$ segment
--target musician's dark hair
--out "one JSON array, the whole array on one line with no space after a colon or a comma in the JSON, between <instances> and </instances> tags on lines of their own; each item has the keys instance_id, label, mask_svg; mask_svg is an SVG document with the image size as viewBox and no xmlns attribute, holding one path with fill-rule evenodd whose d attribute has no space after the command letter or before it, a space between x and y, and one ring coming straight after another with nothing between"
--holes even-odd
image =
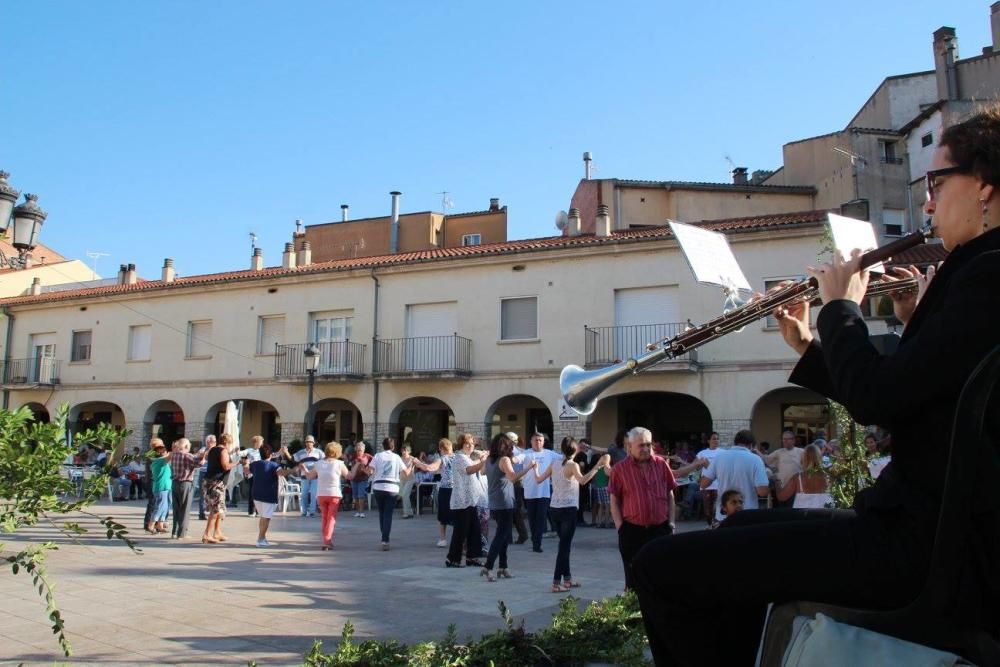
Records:
<instances>
[{"instance_id":1,"label":"musician's dark hair","mask_svg":"<svg viewBox=\"0 0 1000 667\"><path fill-rule=\"evenodd\" d=\"M498 433L491 441L489 449L489 460L494 463L500 458L505 456L510 457L513 453L513 442L503 433Z\"/></svg>"},{"instance_id":2,"label":"musician's dark hair","mask_svg":"<svg viewBox=\"0 0 1000 667\"><path fill-rule=\"evenodd\" d=\"M994 103L984 107L978 112L963 122L953 125L944 130L938 145L947 148L951 159L957 166L968 170L986 184L1000 187L1000 104Z\"/></svg>"},{"instance_id":3,"label":"musician's dark hair","mask_svg":"<svg viewBox=\"0 0 1000 667\"><path fill-rule=\"evenodd\" d=\"M755 438L749 429L744 429L739 431L738 431L734 437L734 444L737 445L749 446L755 444Z\"/></svg>"},{"instance_id":4,"label":"musician's dark hair","mask_svg":"<svg viewBox=\"0 0 1000 667\"><path fill-rule=\"evenodd\" d=\"M395 448L395 439L387 437L382 441L382 446L384 451L393 451Z\"/></svg>"},{"instance_id":5,"label":"musician's dark hair","mask_svg":"<svg viewBox=\"0 0 1000 667\"><path fill-rule=\"evenodd\" d=\"M570 436L565 436L561 442L560 448L564 456L564 462L571 460L575 456L577 440Z\"/></svg>"}]
</instances>

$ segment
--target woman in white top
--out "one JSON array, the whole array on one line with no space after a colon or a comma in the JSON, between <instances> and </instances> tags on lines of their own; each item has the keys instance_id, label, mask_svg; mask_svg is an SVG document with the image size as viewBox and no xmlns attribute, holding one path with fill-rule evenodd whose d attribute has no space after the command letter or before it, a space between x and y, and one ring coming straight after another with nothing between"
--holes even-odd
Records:
<instances>
[{"instance_id":1,"label":"woman in white top","mask_svg":"<svg viewBox=\"0 0 1000 667\"><path fill-rule=\"evenodd\" d=\"M452 465L454 456L452 442L446 438L442 438L438 444L439 457L434 462L426 463L414 458L413 466L426 473L441 473L437 491L437 517L439 524L439 539L436 547L447 547L446 534L447 526L452 524L450 502L452 491Z\"/></svg>"},{"instance_id":2,"label":"woman in white top","mask_svg":"<svg viewBox=\"0 0 1000 667\"><path fill-rule=\"evenodd\" d=\"M477 483L476 475L482 468L482 459L472 459L474 448L474 439L469 433L462 436L461 450L455 453L452 465L452 493L450 499L451 518L453 522L453 531L445 563L445 567L463 567L462 562L463 544L466 558L465 565L477 567L482 567L482 546L477 511L477 507L480 490Z\"/></svg>"},{"instance_id":3,"label":"woman in white top","mask_svg":"<svg viewBox=\"0 0 1000 667\"><path fill-rule=\"evenodd\" d=\"M303 479L316 480L316 496L322 519L321 526L321 532L323 540L322 550L327 551L331 550L337 515L342 497L342 479L352 481L354 477L354 472L347 469L345 463L340 459L342 452L342 446L336 442L326 444L325 451L325 458L315 463L312 470L308 470L304 464L300 464L299 474Z\"/></svg>"},{"instance_id":4,"label":"woman in white top","mask_svg":"<svg viewBox=\"0 0 1000 667\"><path fill-rule=\"evenodd\" d=\"M779 501L785 502L794 497L793 507L803 509L822 509L832 505L832 497L828 492L828 479L822 464L822 452L816 444L810 444L804 449L801 462L802 472L791 477L781 490L777 491L776 496Z\"/></svg>"},{"instance_id":5,"label":"woman in white top","mask_svg":"<svg viewBox=\"0 0 1000 667\"><path fill-rule=\"evenodd\" d=\"M394 452L395 442L393 438L385 438L382 443L383 451L379 452L370 462L366 469L372 480L372 487L378 509L381 533L381 547L382 551L388 551L390 547L389 543L395 502L400 490L400 477L413 474L413 466L407 467L399 456Z\"/></svg>"},{"instance_id":6,"label":"woman in white top","mask_svg":"<svg viewBox=\"0 0 1000 667\"><path fill-rule=\"evenodd\" d=\"M587 474L582 474L579 465L572 460L576 452L576 440L570 436L562 439L561 450L564 458L560 466L550 465L542 475L534 474L536 482L540 483L550 477L552 478L552 492L550 504L550 517L559 537L559 541L552 587L552 593L559 593L581 585L572 579L570 571L570 553L572 540L576 530L580 486L589 483L601 468L610 468L610 455L604 454Z\"/></svg>"}]
</instances>

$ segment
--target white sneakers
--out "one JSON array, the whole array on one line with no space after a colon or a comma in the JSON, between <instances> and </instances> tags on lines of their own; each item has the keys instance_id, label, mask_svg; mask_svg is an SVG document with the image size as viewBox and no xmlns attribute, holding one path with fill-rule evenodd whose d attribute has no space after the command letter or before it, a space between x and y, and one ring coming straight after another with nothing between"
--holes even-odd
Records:
<instances>
[{"instance_id":1,"label":"white sneakers","mask_svg":"<svg viewBox=\"0 0 1000 667\"><path fill-rule=\"evenodd\" d=\"M437 541L436 546L440 548L448 547L448 543L445 539L441 539Z\"/></svg>"},{"instance_id":2,"label":"white sneakers","mask_svg":"<svg viewBox=\"0 0 1000 667\"><path fill-rule=\"evenodd\" d=\"M272 545L265 539L261 539L256 542L256 546L260 548L263 547L268 547Z\"/></svg>"},{"instance_id":3,"label":"white sneakers","mask_svg":"<svg viewBox=\"0 0 1000 667\"><path fill-rule=\"evenodd\" d=\"M366 514L362 512L358 514L359 519L360 518L366 518Z\"/></svg>"}]
</instances>

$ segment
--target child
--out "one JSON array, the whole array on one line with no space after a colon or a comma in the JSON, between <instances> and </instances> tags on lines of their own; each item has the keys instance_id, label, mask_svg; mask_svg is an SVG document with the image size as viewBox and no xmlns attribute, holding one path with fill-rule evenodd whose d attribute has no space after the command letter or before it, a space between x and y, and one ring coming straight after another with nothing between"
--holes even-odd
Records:
<instances>
[{"instance_id":1,"label":"child","mask_svg":"<svg viewBox=\"0 0 1000 667\"><path fill-rule=\"evenodd\" d=\"M738 490L731 489L726 491L721 495L720 502L720 511L724 516L728 517L735 513L743 510L744 504L744 495ZM714 522L711 528L718 528L719 522Z\"/></svg>"}]
</instances>

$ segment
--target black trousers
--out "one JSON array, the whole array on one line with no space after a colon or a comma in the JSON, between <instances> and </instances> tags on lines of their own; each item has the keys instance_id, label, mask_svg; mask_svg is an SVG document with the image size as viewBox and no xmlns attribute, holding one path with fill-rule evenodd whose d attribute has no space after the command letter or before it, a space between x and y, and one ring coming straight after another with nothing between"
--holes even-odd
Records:
<instances>
[{"instance_id":1,"label":"black trousers","mask_svg":"<svg viewBox=\"0 0 1000 667\"><path fill-rule=\"evenodd\" d=\"M515 506L513 512L513 526L517 534L517 543L524 543L528 538L528 532L525 523L525 517L524 506L525 502L523 488L521 482L515 482Z\"/></svg>"},{"instance_id":2,"label":"black trousers","mask_svg":"<svg viewBox=\"0 0 1000 667\"><path fill-rule=\"evenodd\" d=\"M926 579L933 529L900 514L858 515L850 510L780 510L748 510L733 515L717 530L696 531L657 539L644 546L632 562L633 577L655 663L659 665L753 665L768 602L805 600L871 608L896 608L914 599ZM677 572L703 572L705 576L672 576Z\"/></svg>"},{"instance_id":3,"label":"black trousers","mask_svg":"<svg viewBox=\"0 0 1000 667\"><path fill-rule=\"evenodd\" d=\"M542 538L548 524L548 509L550 498L541 498L527 499L526 497L525 501L530 529L532 545L536 550L541 548Z\"/></svg>"},{"instance_id":4,"label":"black trousers","mask_svg":"<svg viewBox=\"0 0 1000 667\"><path fill-rule=\"evenodd\" d=\"M192 495L192 482L173 480L172 485L173 509L174 513L173 521L172 536L179 538L187 536L188 520L188 515L190 510Z\"/></svg>"},{"instance_id":5,"label":"black trousers","mask_svg":"<svg viewBox=\"0 0 1000 667\"><path fill-rule=\"evenodd\" d=\"M253 481L253 476L244 479L246 495L248 504L248 516L252 516L256 511L252 493Z\"/></svg>"},{"instance_id":6,"label":"black trousers","mask_svg":"<svg viewBox=\"0 0 1000 667\"><path fill-rule=\"evenodd\" d=\"M618 545L623 563L625 578L625 589L636 590L632 562L643 546L657 538L670 535L672 530L668 521L661 524L647 527L636 525L623 520L622 526L618 531Z\"/></svg>"},{"instance_id":7,"label":"black trousers","mask_svg":"<svg viewBox=\"0 0 1000 667\"><path fill-rule=\"evenodd\" d=\"M466 508L451 510L451 518L453 522L453 529L447 559L453 563L460 563L462 559L462 551L464 543L466 559L475 559L482 557L482 541L476 506L471 506Z\"/></svg>"},{"instance_id":8,"label":"black trousers","mask_svg":"<svg viewBox=\"0 0 1000 667\"><path fill-rule=\"evenodd\" d=\"M514 510L506 509L490 510L491 516L496 523L497 527L489 547L486 563L486 569L491 570L499 557L499 569L508 569L508 546L511 540Z\"/></svg>"}]
</instances>

